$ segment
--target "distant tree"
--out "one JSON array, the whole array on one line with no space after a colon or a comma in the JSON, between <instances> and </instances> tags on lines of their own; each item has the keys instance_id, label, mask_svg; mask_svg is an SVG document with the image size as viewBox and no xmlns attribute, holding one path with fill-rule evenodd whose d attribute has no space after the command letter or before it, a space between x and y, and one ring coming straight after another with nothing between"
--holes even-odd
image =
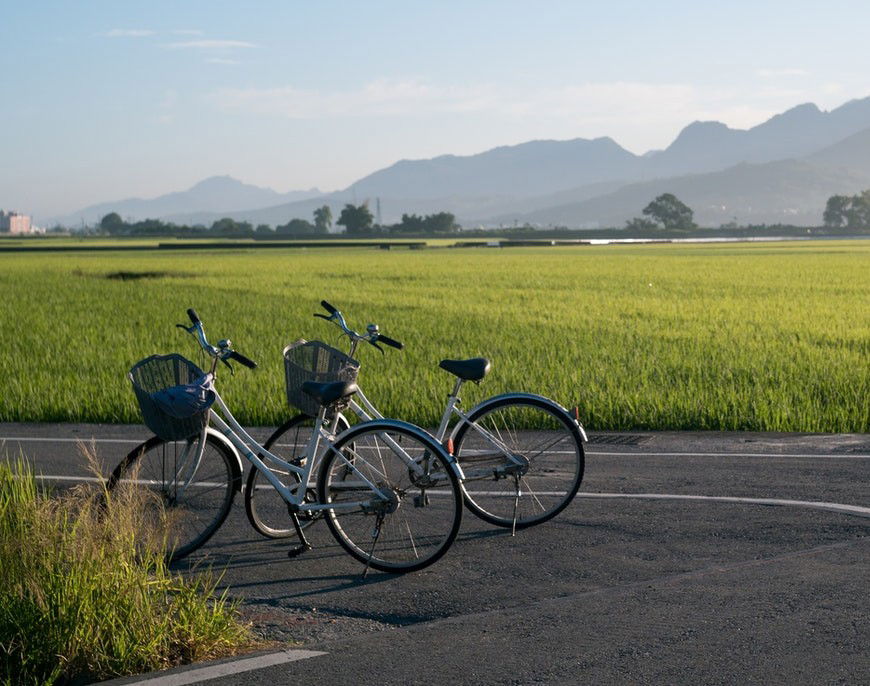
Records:
<instances>
[{"instance_id":1,"label":"distant tree","mask_svg":"<svg viewBox=\"0 0 870 686\"><path fill-rule=\"evenodd\" d=\"M636 217L626 222L625 230L640 233L647 233L661 229L660 228L659 224L649 219Z\"/></svg>"},{"instance_id":2,"label":"distant tree","mask_svg":"<svg viewBox=\"0 0 870 686\"><path fill-rule=\"evenodd\" d=\"M314 224L317 228L319 233L328 233L332 225L332 216L331 209L327 204L315 209L313 215L315 220Z\"/></svg>"},{"instance_id":3,"label":"distant tree","mask_svg":"<svg viewBox=\"0 0 870 686\"><path fill-rule=\"evenodd\" d=\"M658 196L643 209L643 214L662 224L667 229L686 230L696 228L696 224L693 221L693 211L671 193L665 193Z\"/></svg>"},{"instance_id":4,"label":"distant tree","mask_svg":"<svg viewBox=\"0 0 870 686\"><path fill-rule=\"evenodd\" d=\"M284 225L280 225L276 227L276 233L284 235L303 235L321 233L314 224L304 219L294 218Z\"/></svg>"},{"instance_id":5,"label":"distant tree","mask_svg":"<svg viewBox=\"0 0 870 686\"><path fill-rule=\"evenodd\" d=\"M248 222L240 222L228 217L224 217L214 222L208 231L220 235L249 235L253 233L253 226Z\"/></svg>"},{"instance_id":6,"label":"distant tree","mask_svg":"<svg viewBox=\"0 0 870 686\"><path fill-rule=\"evenodd\" d=\"M336 224L340 225L345 227L347 234L364 234L371 233L374 218L366 202L358 206L348 203L344 207Z\"/></svg>"},{"instance_id":7,"label":"distant tree","mask_svg":"<svg viewBox=\"0 0 870 686\"><path fill-rule=\"evenodd\" d=\"M447 212L441 212L421 217L415 214L403 214L400 223L393 225L388 229L393 233L410 234L438 234L451 233L459 230L460 226L456 223L454 214Z\"/></svg>"},{"instance_id":8,"label":"distant tree","mask_svg":"<svg viewBox=\"0 0 870 686\"><path fill-rule=\"evenodd\" d=\"M269 225L265 224L259 224L255 230L255 234L260 235L270 235L274 233L274 230Z\"/></svg>"},{"instance_id":9,"label":"distant tree","mask_svg":"<svg viewBox=\"0 0 870 686\"><path fill-rule=\"evenodd\" d=\"M826 226L834 228L844 227L850 229L870 229L870 190L866 190L854 196L835 195L830 197L827 202L823 217Z\"/></svg>"},{"instance_id":10,"label":"distant tree","mask_svg":"<svg viewBox=\"0 0 870 686\"><path fill-rule=\"evenodd\" d=\"M840 227L845 226L848 222L848 213L852 198L844 195L833 195L828 199L823 216L824 226L833 227Z\"/></svg>"},{"instance_id":11,"label":"distant tree","mask_svg":"<svg viewBox=\"0 0 870 686\"><path fill-rule=\"evenodd\" d=\"M425 232L425 219L415 214L406 214L402 213L401 222L392 226L389 230L394 233L411 234L420 234Z\"/></svg>"},{"instance_id":12,"label":"distant tree","mask_svg":"<svg viewBox=\"0 0 870 686\"><path fill-rule=\"evenodd\" d=\"M100 223L100 228L110 234L116 234L124 232L127 228L126 224L117 212L111 212L103 217Z\"/></svg>"},{"instance_id":13,"label":"distant tree","mask_svg":"<svg viewBox=\"0 0 870 686\"><path fill-rule=\"evenodd\" d=\"M861 193L851 198L851 204L848 215L848 224L849 228L862 229L870 229L870 190L866 190Z\"/></svg>"},{"instance_id":14,"label":"distant tree","mask_svg":"<svg viewBox=\"0 0 870 686\"><path fill-rule=\"evenodd\" d=\"M451 233L456 231L460 228L455 219L455 215L448 212L440 212L435 214L429 215L425 218L427 231L433 233Z\"/></svg>"}]
</instances>

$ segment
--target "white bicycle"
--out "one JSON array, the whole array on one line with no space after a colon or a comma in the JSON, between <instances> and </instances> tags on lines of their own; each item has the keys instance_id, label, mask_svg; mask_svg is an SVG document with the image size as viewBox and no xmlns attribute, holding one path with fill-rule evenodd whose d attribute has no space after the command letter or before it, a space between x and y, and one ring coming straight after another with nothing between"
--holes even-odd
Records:
<instances>
[{"instance_id":1,"label":"white bicycle","mask_svg":"<svg viewBox=\"0 0 870 686\"><path fill-rule=\"evenodd\" d=\"M193 335L212 362L208 374L180 355L152 356L134 366L130 375L146 424L157 434L134 449L115 468L107 484L110 492L124 486L142 491L146 506L160 523L163 546L168 560L178 560L203 545L223 523L242 484L242 457L248 460L282 505L284 521L300 539L300 545L290 551L291 556L310 548L303 532L304 523L321 516L340 545L353 557L378 570L409 573L433 563L447 551L459 531L462 509L458 469L453 458L425 431L405 422L383 419L361 423L336 435L326 418L351 399L358 389L352 381L303 382L299 391L312 401L317 410L308 427L308 438L288 460L259 444L239 424L214 387L218 363L233 360L252 369L257 364L233 350L229 339L211 346L196 312L187 310L193 326L177 325Z\"/></svg>"},{"instance_id":2,"label":"white bicycle","mask_svg":"<svg viewBox=\"0 0 870 686\"><path fill-rule=\"evenodd\" d=\"M434 437L456 459L459 469L464 503L475 515L492 524L516 530L542 523L554 517L568 506L578 491L583 478L585 433L577 418L556 402L542 396L526 393L507 393L484 400L467 412L461 409L459 393L465 381L480 382L490 370L490 362L482 357L465 360L442 360L439 366L456 377ZM362 341L382 350L379 343L401 350L402 344L380 333L378 325L370 324L363 335L349 328L342 313L327 302L321 301L329 315L315 315L336 324L350 340L349 355L320 342L297 341L284 349L289 404L303 411L289 419L270 436L264 445L292 463L304 454L306 437L314 422L315 407L294 390L293 373L296 358L318 355L320 373L329 378L356 378L359 364L353 357ZM255 468L250 471L245 491L245 506L251 524L262 535L271 538L294 536L283 502L264 473ZM359 388L349 402L350 410L362 421L382 418L381 414ZM346 431L350 425L344 414L336 413L331 419L333 432ZM316 514L304 523L308 524L317 519Z\"/></svg>"}]
</instances>

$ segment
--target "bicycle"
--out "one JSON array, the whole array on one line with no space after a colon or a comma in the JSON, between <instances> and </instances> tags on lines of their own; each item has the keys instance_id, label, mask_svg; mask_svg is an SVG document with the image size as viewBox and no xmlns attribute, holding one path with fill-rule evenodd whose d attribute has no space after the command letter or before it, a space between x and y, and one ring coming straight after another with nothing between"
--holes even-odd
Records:
<instances>
[{"instance_id":1,"label":"bicycle","mask_svg":"<svg viewBox=\"0 0 870 686\"><path fill-rule=\"evenodd\" d=\"M212 346L207 340L201 320L192 309L187 311L193 326L177 325L192 335L212 361L208 374L180 355L152 356L135 365L129 374L147 425L157 434L132 450L113 471L108 483L109 492L124 484L143 492L155 519L160 519L165 530L161 541L168 561L176 561L202 546L223 523L242 484L242 456L250 462L284 504L284 516L291 524L301 544L288 552L291 557L310 548L299 516L324 518L333 536L350 555L369 566L387 572L407 572L420 569L438 560L455 540L461 521L462 505L456 463L428 433L406 422L379 418L333 434L325 418L344 406L358 389L353 381L303 382L300 389L317 407L306 444L293 461L284 460L253 439L238 423L215 388L218 362L234 361L253 369L257 364L234 350L229 339ZM316 465L318 469L313 489L310 484ZM284 483L281 474L293 475Z\"/></svg>"},{"instance_id":2,"label":"bicycle","mask_svg":"<svg viewBox=\"0 0 870 686\"><path fill-rule=\"evenodd\" d=\"M464 360L441 360L440 367L457 377L434 437L452 455L461 469L460 480L464 504L477 516L493 525L511 528L512 532L548 521L565 509L579 490L584 471L586 434L578 419L576 407L573 416L562 406L543 396L526 393L508 393L485 399L466 413L460 407L460 390L466 381L480 382L490 370L490 362L483 357ZM245 505L250 523L262 535L269 538L281 538L292 535L275 494L256 469L251 469L245 491ZM360 343L366 342L383 351L379 343L398 349L404 348L401 343L381 334L378 325L369 324L364 335L350 329L341 312L323 300L322 305L330 315L314 314L337 325L350 340L349 355L318 342L297 341L284 349L285 365L289 368L294 352L309 345L325 346L337 362L336 369L352 369L355 378L359 364L354 358ZM303 412L290 418L267 439L265 446L291 456L299 453L303 446L302 439L313 421L311 409L290 395L288 383L288 401ZM383 416L359 388L349 403L350 410L365 422ZM335 430L345 430L351 425L342 413L332 418ZM451 429L450 424L455 416L458 420Z\"/></svg>"}]
</instances>

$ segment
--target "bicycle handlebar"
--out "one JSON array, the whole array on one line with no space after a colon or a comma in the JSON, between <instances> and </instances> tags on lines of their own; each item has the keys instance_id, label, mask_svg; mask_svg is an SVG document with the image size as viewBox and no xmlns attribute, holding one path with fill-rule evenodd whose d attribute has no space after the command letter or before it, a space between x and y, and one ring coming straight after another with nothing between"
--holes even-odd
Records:
<instances>
[{"instance_id":1,"label":"bicycle handlebar","mask_svg":"<svg viewBox=\"0 0 870 686\"><path fill-rule=\"evenodd\" d=\"M352 352L359 341L364 341L369 343L383 352L378 343L382 343L399 350L403 350L404 346L401 342L383 335L379 333L378 325L373 324L369 324L365 334L361 334L351 329L347 324L342 312L325 300L321 300L321 304L325 310L329 312L329 317L315 312L314 316L333 322L352 340Z\"/></svg>"},{"instance_id":2,"label":"bicycle handlebar","mask_svg":"<svg viewBox=\"0 0 870 686\"><path fill-rule=\"evenodd\" d=\"M404 347L402 343L381 334L378 334L377 341L400 350Z\"/></svg>"},{"instance_id":3,"label":"bicycle handlebar","mask_svg":"<svg viewBox=\"0 0 870 686\"><path fill-rule=\"evenodd\" d=\"M219 360L225 363L232 370L228 362L231 359L251 369L257 368L257 364L252 360L232 349L230 340L224 339L219 342L217 347L210 344L207 339L201 319L193 308L188 308L187 313L192 323L190 327L181 324L177 325L195 338L205 352L216 361Z\"/></svg>"}]
</instances>

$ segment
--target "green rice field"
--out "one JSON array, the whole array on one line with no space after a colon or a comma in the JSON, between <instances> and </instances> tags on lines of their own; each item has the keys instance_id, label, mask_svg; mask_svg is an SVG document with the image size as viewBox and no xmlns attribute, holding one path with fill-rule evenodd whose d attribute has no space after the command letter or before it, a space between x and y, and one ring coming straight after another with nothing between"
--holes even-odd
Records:
<instances>
[{"instance_id":1,"label":"green rice field","mask_svg":"<svg viewBox=\"0 0 870 686\"><path fill-rule=\"evenodd\" d=\"M287 416L281 349L296 338L321 339L340 347L337 328L311 316L325 298L341 309L356 329L377 321L383 333L406 343L405 351L360 349L361 384L384 413L430 427L436 423L452 378L436 366L443 357L489 356L494 369L480 387L466 384L464 405L509 389L547 394L566 406L578 406L582 423L591 430L667 429L867 432L870 424L870 241L809 241L772 243L395 250L321 248L307 249L0 254L0 421L138 422L139 415L126 373L136 361L153 353L180 352L200 361L194 341L173 325L186 321L185 309L196 308L212 341L228 336L240 352L260 362L260 369L221 374L218 387L243 424L275 425Z\"/></svg>"}]
</instances>

